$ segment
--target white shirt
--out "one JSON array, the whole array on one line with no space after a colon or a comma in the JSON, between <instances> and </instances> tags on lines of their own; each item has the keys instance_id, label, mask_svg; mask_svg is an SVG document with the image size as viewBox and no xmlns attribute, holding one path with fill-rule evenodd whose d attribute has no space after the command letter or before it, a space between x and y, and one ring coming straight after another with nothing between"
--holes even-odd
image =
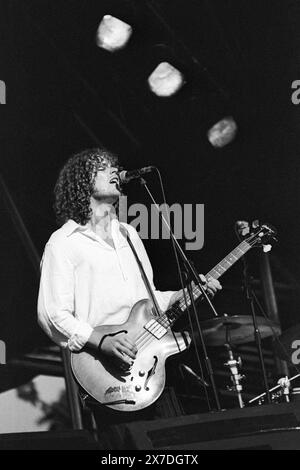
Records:
<instances>
[{"instance_id":1,"label":"white shirt","mask_svg":"<svg viewBox=\"0 0 300 470\"><path fill-rule=\"evenodd\" d=\"M59 229L52 234L45 248L41 264L41 275L38 302L38 320L40 325L53 341L63 347L67 347L72 351L78 351L85 345L95 326L121 324L127 321L131 309L136 302L149 296L145 286L136 260L128 243L120 231L118 220L114 219L112 223L112 233L115 249L94 233L86 226L81 226L71 219ZM135 229L127 224L123 224L127 230L153 289L160 308L164 312L168 307L173 291L160 292L156 290L153 284L153 271L144 246Z\"/></svg>"}]
</instances>

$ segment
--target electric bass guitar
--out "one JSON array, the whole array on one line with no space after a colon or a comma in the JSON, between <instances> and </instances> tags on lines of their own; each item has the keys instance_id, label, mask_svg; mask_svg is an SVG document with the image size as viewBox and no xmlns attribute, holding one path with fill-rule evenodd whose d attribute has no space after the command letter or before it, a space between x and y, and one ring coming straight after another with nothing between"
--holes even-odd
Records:
<instances>
[{"instance_id":1,"label":"electric bass guitar","mask_svg":"<svg viewBox=\"0 0 300 470\"><path fill-rule=\"evenodd\" d=\"M156 401L164 390L165 382L165 365L166 359L187 349L192 341L187 332L177 333L172 331L171 327L175 322L186 310L186 305L184 296L159 317L153 315L152 302L148 299L139 300L133 307L126 323L121 325L103 326L99 327L104 334L114 334L127 333L129 338L137 345L138 351L131 369L124 372L113 363L112 358L87 349L71 354L71 366L76 380L87 393L103 405L118 411L136 411L147 407ZM212 278L217 279L221 276L247 252L254 246L265 244L270 238L274 238L275 232L273 228L265 224L257 228L249 237L245 239L206 275L207 280ZM199 287L195 286L193 290L194 301L198 300L202 294ZM192 300L187 300L188 306Z\"/></svg>"}]
</instances>

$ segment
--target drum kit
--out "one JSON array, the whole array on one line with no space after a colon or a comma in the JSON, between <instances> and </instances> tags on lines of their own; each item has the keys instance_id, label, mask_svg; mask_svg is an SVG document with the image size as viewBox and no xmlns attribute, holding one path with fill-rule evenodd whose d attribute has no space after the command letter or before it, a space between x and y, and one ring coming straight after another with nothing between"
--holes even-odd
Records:
<instances>
[{"instance_id":1,"label":"drum kit","mask_svg":"<svg viewBox=\"0 0 300 470\"><path fill-rule=\"evenodd\" d=\"M228 359L224 366L229 369L232 386L228 389L235 394L240 408L250 405L263 405L266 401L267 393L265 392L245 403L243 399L243 391L242 380L244 377L241 373L241 357L235 357L231 347L255 341L254 329L252 316L246 315L237 315L231 316L224 314L224 315L214 318L202 322L202 330L205 341L208 346L225 346L228 354ZM290 347L299 329L299 357L300 355L300 327L294 327L282 334L280 326L267 318L257 316L257 325L261 339L273 336L278 339L276 352L277 356L283 360L291 357L289 354ZM300 388L293 387L294 381L300 377L300 373L290 378L286 376L279 379L277 385L269 390L272 403L289 402L298 395L300 396Z\"/></svg>"}]
</instances>

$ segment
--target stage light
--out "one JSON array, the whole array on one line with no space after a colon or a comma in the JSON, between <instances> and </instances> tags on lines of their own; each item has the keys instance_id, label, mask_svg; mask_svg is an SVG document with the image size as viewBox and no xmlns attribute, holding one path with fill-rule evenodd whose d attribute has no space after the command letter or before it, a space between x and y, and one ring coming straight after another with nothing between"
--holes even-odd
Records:
<instances>
[{"instance_id":1,"label":"stage light","mask_svg":"<svg viewBox=\"0 0 300 470\"><path fill-rule=\"evenodd\" d=\"M97 46L112 52L116 51L124 47L127 43L132 33L132 27L128 24L117 18L110 15L105 15L102 20L98 28L96 36L96 40Z\"/></svg>"},{"instance_id":2,"label":"stage light","mask_svg":"<svg viewBox=\"0 0 300 470\"><path fill-rule=\"evenodd\" d=\"M215 147L219 148L223 147L231 142L234 138L237 132L237 125L232 117L226 117L218 122L213 126L209 130L207 134L209 142Z\"/></svg>"},{"instance_id":3,"label":"stage light","mask_svg":"<svg viewBox=\"0 0 300 470\"><path fill-rule=\"evenodd\" d=\"M174 94L182 87L184 83L184 79L182 73L170 64L167 62L161 62L155 69L148 78L148 83L151 90L157 95L162 97L166 97L170 96Z\"/></svg>"}]
</instances>

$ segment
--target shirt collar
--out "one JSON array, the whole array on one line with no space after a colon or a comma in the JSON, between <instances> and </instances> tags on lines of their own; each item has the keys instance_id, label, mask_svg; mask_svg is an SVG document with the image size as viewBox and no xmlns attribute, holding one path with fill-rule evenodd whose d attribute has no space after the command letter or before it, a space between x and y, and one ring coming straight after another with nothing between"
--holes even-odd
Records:
<instances>
[{"instance_id":1,"label":"shirt collar","mask_svg":"<svg viewBox=\"0 0 300 470\"><path fill-rule=\"evenodd\" d=\"M70 236L73 233L78 230L81 231L83 231L87 229L87 225L81 225L76 222L72 219L69 219L64 225L63 227L66 234L66 236Z\"/></svg>"},{"instance_id":2,"label":"shirt collar","mask_svg":"<svg viewBox=\"0 0 300 470\"><path fill-rule=\"evenodd\" d=\"M83 231L81 232L88 230L87 224L85 225L81 225L72 219L70 219L64 224L63 228L67 237L71 235L76 231ZM127 243L126 242L126 237L120 233L119 227L122 225L117 219L113 219L112 223L113 227L113 230L116 236L117 236L118 242L122 246Z\"/></svg>"}]
</instances>

